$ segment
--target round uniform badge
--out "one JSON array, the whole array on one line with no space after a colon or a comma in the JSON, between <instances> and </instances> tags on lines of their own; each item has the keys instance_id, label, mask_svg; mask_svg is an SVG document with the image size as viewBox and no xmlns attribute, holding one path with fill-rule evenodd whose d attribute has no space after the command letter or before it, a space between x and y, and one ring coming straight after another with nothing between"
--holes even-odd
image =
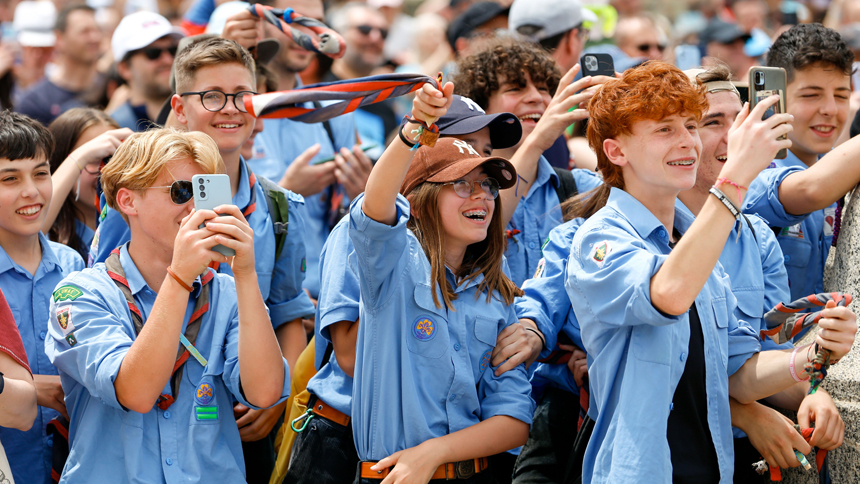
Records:
<instances>
[{"instance_id":1,"label":"round uniform badge","mask_svg":"<svg viewBox=\"0 0 860 484\"><path fill-rule=\"evenodd\" d=\"M204 381L199 384L196 390L195 397L195 401L200 405L208 405L213 400L214 394L214 390L211 383Z\"/></svg>"},{"instance_id":2,"label":"round uniform badge","mask_svg":"<svg viewBox=\"0 0 860 484\"><path fill-rule=\"evenodd\" d=\"M417 318L413 324L413 333L416 338L422 341L428 341L434 337L436 333L436 322L429 316L424 315Z\"/></svg>"}]
</instances>

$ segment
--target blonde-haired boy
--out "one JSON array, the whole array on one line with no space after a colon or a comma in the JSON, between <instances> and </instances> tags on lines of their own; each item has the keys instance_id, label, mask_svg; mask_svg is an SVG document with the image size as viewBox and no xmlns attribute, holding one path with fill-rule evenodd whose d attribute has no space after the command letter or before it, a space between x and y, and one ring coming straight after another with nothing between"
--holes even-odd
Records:
<instances>
[{"instance_id":1,"label":"blonde-haired boy","mask_svg":"<svg viewBox=\"0 0 860 484\"><path fill-rule=\"evenodd\" d=\"M244 482L245 472L239 434L232 412L234 399L251 408L269 407L287 398L289 387L289 373L261 296L255 266L254 233L238 207L231 205L215 207L221 217L211 210L192 211L189 181L193 175L217 173L224 168L216 145L207 135L160 129L134 135L125 140L102 175L111 206L127 218L132 240L111 253L106 261L65 278L54 294L46 353L60 371L70 417L70 453L60 482L126 482L134 479L149 482L207 481ZM211 263L227 263L227 258L210 249L219 243L236 251L231 263L233 277L208 269Z\"/></svg>"}]
</instances>

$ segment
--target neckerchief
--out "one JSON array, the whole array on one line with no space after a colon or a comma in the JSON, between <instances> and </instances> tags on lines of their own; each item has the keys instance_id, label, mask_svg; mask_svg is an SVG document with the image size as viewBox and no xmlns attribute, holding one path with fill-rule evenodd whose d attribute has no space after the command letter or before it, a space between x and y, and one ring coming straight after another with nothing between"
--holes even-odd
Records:
<instances>
[{"instance_id":1,"label":"neckerchief","mask_svg":"<svg viewBox=\"0 0 860 484\"><path fill-rule=\"evenodd\" d=\"M254 15L262 18L290 37L298 45L306 50L316 52L334 58L339 58L344 55L346 48L346 43L338 33L316 19L302 16L290 8L286 9L277 9L259 4L249 5L248 10ZM301 25L319 36L315 38L291 26L292 22Z\"/></svg>"},{"instance_id":2,"label":"neckerchief","mask_svg":"<svg viewBox=\"0 0 860 484\"><path fill-rule=\"evenodd\" d=\"M112 251L105 263L108 274L123 294L131 312L136 335L142 330L144 323L142 314L134 301L133 296L120 261L120 249L118 248ZM213 273L208 270L201 277L202 286L189 322L186 328L184 336L192 346L196 340L203 317L209 308L210 287L209 283L214 277ZM191 354L184 346L180 346L170 381L172 395L161 394L156 403L160 409L165 410L171 406L177 396L182 374L182 367Z\"/></svg>"}]
</instances>

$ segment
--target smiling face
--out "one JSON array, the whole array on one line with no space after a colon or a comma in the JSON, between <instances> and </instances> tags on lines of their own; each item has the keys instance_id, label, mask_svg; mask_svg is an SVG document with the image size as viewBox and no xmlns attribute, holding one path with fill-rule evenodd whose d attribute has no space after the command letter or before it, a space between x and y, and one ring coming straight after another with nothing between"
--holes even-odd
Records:
<instances>
[{"instance_id":1,"label":"smiling face","mask_svg":"<svg viewBox=\"0 0 860 484\"><path fill-rule=\"evenodd\" d=\"M786 100L787 113L794 115L793 130L788 136L792 143L791 151L808 165L814 164L818 155L829 153L845 125L848 116L849 100L851 93L850 77L844 74L833 66L813 66L795 71L795 78L787 85Z\"/></svg>"},{"instance_id":2,"label":"smiling face","mask_svg":"<svg viewBox=\"0 0 860 484\"><path fill-rule=\"evenodd\" d=\"M52 193L52 185L49 162L43 157L12 160L0 157L0 238L6 240L10 237L18 238L34 236L40 231L47 215L47 209L51 201Z\"/></svg>"},{"instance_id":3,"label":"smiling face","mask_svg":"<svg viewBox=\"0 0 860 484\"><path fill-rule=\"evenodd\" d=\"M173 107L178 121L192 131L200 131L210 136L216 143L225 161L228 156L236 154L250 137L254 129L255 119L250 114L241 112L234 106L234 98L230 96L224 108L217 112L211 112L204 108L199 95L175 96ZM219 90L230 95L241 91L255 91L255 80L253 74L243 64L231 63L203 67L197 70L187 91L196 92L211 90Z\"/></svg>"},{"instance_id":4,"label":"smiling face","mask_svg":"<svg viewBox=\"0 0 860 484\"><path fill-rule=\"evenodd\" d=\"M444 185L438 195L437 202L445 237L446 250L463 251L470 245L484 240L487 236L487 231L492 218L495 206L495 200L488 199L487 194L477 185L473 184L473 189L471 195L464 199L455 193L453 185ZM481 167L477 167L461 179L473 182L480 182L488 177Z\"/></svg>"},{"instance_id":5,"label":"smiling face","mask_svg":"<svg viewBox=\"0 0 860 484\"><path fill-rule=\"evenodd\" d=\"M617 139L607 139L604 143L604 150L612 163L621 166L626 191L647 205L647 200L655 200L664 201L664 196L673 200L680 191L691 188L696 182L697 161L702 151L702 142L698 134L698 126L695 117L676 114L657 121L653 120L641 120L634 123L631 128L632 133L619 136Z\"/></svg>"},{"instance_id":6,"label":"smiling face","mask_svg":"<svg viewBox=\"0 0 860 484\"><path fill-rule=\"evenodd\" d=\"M742 107L739 97L729 90L707 94L709 109L700 122L698 131L702 144L702 148L696 180L697 189L706 193L715 182L722 168L726 161L728 132Z\"/></svg>"},{"instance_id":7,"label":"smiling face","mask_svg":"<svg viewBox=\"0 0 860 484\"><path fill-rule=\"evenodd\" d=\"M535 84L528 72L524 72L525 86L521 87L517 83L509 82L505 75L498 75L500 88L489 96L486 114L509 112L517 116L521 122L523 131L520 143L531 133L550 102L552 97L546 84Z\"/></svg>"}]
</instances>

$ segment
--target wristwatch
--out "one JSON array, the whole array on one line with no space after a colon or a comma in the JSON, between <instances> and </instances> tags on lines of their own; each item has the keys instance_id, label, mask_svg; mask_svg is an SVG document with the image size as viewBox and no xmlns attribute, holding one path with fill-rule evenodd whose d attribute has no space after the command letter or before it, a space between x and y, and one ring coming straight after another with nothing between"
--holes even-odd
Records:
<instances>
[{"instance_id":1,"label":"wristwatch","mask_svg":"<svg viewBox=\"0 0 860 484\"><path fill-rule=\"evenodd\" d=\"M5 380L2 372L0 372L0 394L2 394L5 384Z\"/></svg>"}]
</instances>

